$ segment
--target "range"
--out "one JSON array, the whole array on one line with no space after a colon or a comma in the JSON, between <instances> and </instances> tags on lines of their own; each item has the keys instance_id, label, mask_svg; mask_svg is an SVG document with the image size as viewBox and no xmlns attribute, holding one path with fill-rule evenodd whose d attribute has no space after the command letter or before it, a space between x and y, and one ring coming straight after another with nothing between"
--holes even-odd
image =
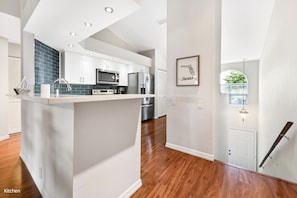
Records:
<instances>
[{"instance_id":1,"label":"range","mask_svg":"<svg viewBox=\"0 0 297 198\"><path fill-rule=\"evenodd\" d=\"M114 94L114 90L112 89L92 89L92 95L107 95Z\"/></svg>"}]
</instances>

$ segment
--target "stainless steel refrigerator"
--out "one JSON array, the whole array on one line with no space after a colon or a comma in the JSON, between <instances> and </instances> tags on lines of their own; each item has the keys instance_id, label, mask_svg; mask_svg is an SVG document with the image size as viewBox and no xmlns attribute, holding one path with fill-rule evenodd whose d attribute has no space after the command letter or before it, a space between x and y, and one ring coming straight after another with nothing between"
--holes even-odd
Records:
<instances>
[{"instance_id":1,"label":"stainless steel refrigerator","mask_svg":"<svg viewBox=\"0 0 297 198\"><path fill-rule=\"evenodd\" d=\"M130 94L154 94L154 76L150 74L141 72L136 72L138 73L129 73L128 76L128 84L127 93ZM146 98L142 99L141 109L142 111L141 120L143 121L151 119L154 117L154 98L149 97L151 98Z\"/></svg>"}]
</instances>

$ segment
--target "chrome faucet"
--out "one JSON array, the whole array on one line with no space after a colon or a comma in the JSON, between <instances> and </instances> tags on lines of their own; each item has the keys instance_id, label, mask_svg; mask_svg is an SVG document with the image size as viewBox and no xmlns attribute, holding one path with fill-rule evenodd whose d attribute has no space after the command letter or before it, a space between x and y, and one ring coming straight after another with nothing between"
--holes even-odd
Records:
<instances>
[{"instance_id":1,"label":"chrome faucet","mask_svg":"<svg viewBox=\"0 0 297 198\"><path fill-rule=\"evenodd\" d=\"M59 78L55 80L52 82L51 88L51 92L54 93L54 86L56 82L59 82L59 84L63 83L67 85L67 91L71 91L72 89L72 88L69 82L63 78Z\"/></svg>"}]
</instances>

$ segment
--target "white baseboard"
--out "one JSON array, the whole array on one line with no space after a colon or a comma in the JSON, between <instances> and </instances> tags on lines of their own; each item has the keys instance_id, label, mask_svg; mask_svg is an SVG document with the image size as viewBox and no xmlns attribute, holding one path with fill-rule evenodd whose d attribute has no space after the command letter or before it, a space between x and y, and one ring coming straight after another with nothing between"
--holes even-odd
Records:
<instances>
[{"instance_id":1,"label":"white baseboard","mask_svg":"<svg viewBox=\"0 0 297 198\"><path fill-rule=\"evenodd\" d=\"M0 137L0 141L1 141L5 140L9 138L9 135L5 135Z\"/></svg>"},{"instance_id":2,"label":"white baseboard","mask_svg":"<svg viewBox=\"0 0 297 198\"><path fill-rule=\"evenodd\" d=\"M202 152L192 149L191 149L177 145L169 143L166 143L165 147L169 148L182 152L192 155L205 159L210 161L214 161L214 155L209 154Z\"/></svg>"},{"instance_id":3,"label":"white baseboard","mask_svg":"<svg viewBox=\"0 0 297 198\"><path fill-rule=\"evenodd\" d=\"M133 184L125 191L118 197L120 198L128 198L132 196L142 185L142 182L140 178L139 180L138 180Z\"/></svg>"},{"instance_id":4,"label":"white baseboard","mask_svg":"<svg viewBox=\"0 0 297 198\"><path fill-rule=\"evenodd\" d=\"M9 134L17 133L21 132L21 128L13 128L9 129Z\"/></svg>"}]
</instances>

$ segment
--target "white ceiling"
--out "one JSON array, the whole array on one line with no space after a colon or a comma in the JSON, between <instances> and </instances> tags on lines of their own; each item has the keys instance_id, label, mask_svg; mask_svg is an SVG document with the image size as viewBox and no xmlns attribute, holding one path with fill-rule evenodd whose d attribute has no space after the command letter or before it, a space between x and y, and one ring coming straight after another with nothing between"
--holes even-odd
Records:
<instances>
[{"instance_id":1,"label":"white ceiling","mask_svg":"<svg viewBox=\"0 0 297 198\"><path fill-rule=\"evenodd\" d=\"M66 49L68 43L77 43L91 35L107 27L112 32L128 44L137 51L143 51L151 49L159 49L166 54L166 34L167 0L142 0L140 9L119 21L116 20L123 17L136 10L135 4L136 0L87 0L83 1L63 0L41 0L39 7L43 9L38 9L33 14L33 20L28 24L26 28L35 32L36 38L46 43L53 43L52 47L59 49ZM242 61L243 58L250 60L259 59L261 54L266 34L274 5L274 0L222 0L222 63ZM0 12L0 36L8 38L10 42L16 43L20 43L19 28L19 19ZM108 5L115 7L115 16L108 15L101 10ZM9 5L2 7L3 2L13 4L17 1L0 0L2 10L8 9L6 13L11 12L13 6ZM94 21L95 25L89 30L81 25L84 21ZM74 37L69 36L69 31L83 32ZM56 39L57 34L59 38L62 34L62 39ZM133 6L129 8L128 4Z\"/></svg>"},{"instance_id":2,"label":"white ceiling","mask_svg":"<svg viewBox=\"0 0 297 198\"><path fill-rule=\"evenodd\" d=\"M59 50L82 51L79 43L93 34L106 28L119 38L131 46L135 51L139 52L152 49L159 49L166 55L166 18L167 14L166 12L167 4L166 0L142 0L139 8L138 4L139 0L87 0L83 1L63 0L42 0L38 4L24 30L35 34L35 38ZM111 15L104 12L106 6L113 7L114 11ZM83 26L84 21L89 21L93 23L92 28L87 28ZM76 32L78 36L71 37L68 32ZM73 44L75 48L69 48L67 44Z\"/></svg>"},{"instance_id":3,"label":"white ceiling","mask_svg":"<svg viewBox=\"0 0 297 198\"><path fill-rule=\"evenodd\" d=\"M67 49L68 44L74 45L74 47L78 47L78 43L95 33L105 28L126 16L136 11L140 6L138 0L83 0L85 1L79 0L41 0L38 4L24 29L25 31L33 33L37 39L59 50ZM115 11L111 14L104 12L105 7L112 7ZM87 27L83 24L86 22L92 22L92 27ZM73 32L77 34L76 36L70 36L70 32Z\"/></svg>"},{"instance_id":4,"label":"white ceiling","mask_svg":"<svg viewBox=\"0 0 297 198\"><path fill-rule=\"evenodd\" d=\"M20 17L20 0L0 0L0 12L2 12L16 17Z\"/></svg>"},{"instance_id":5,"label":"white ceiling","mask_svg":"<svg viewBox=\"0 0 297 198\"><path fill-rule=\"evenodd\" d=\"M252 60L259 59L264 45L265 39L273 9L275 0L222 0L222 31L221 62L226 63L242 61L244 57L247 61Z\"/></svg>"},{"instance_id":6,"label":"white ceiling","mask_svg":"<svg viewBox=\"0 0 297 198\"><path fill-rule=\"evenodd\" d=\"M8 42L19 44L21 43L20 28L20 19L17 17L12 16L4 13L0 12L0 36L8 39Z\"/></svg>"},{"instance_id":7,"label":"white ceiling","mask_svg":"<svg viewBox=\"0 0 297 198\"><path fill-rule=\"evenodd\" d=\"M166 21L167 17L167 0L142 0L142 4L141 8L137 11L128 16L112 25L107 28L137 51L139 52L152 49L157 49L161 50L166 55L167 35L167 25Z\"/></svg>"}]
</instances>

